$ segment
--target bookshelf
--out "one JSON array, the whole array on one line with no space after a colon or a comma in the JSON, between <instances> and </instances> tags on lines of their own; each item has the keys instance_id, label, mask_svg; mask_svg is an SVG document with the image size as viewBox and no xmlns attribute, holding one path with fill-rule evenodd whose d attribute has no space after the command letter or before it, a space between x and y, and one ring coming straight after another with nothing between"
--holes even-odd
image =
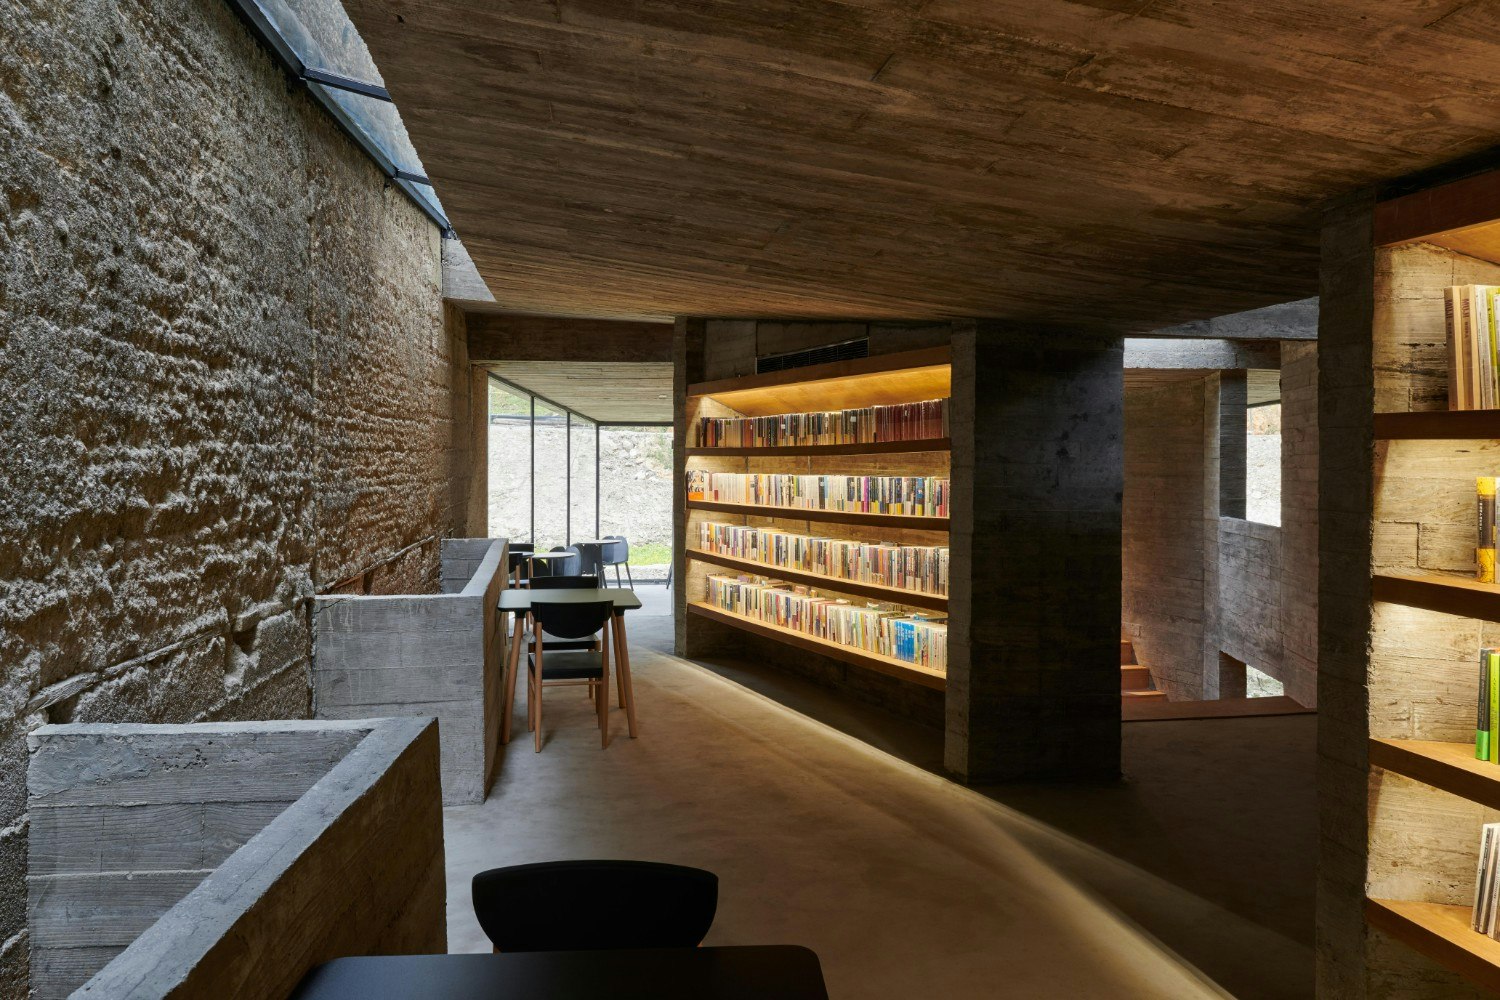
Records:
<instances>
[{"instance_id":1,"label":"bookshelf","mask_svg":"<svg viewBox=\"0 0 1500 1000\"><path fill-rule=\"evenodd\" d=\"M1474 581L1474 478L1500 473L1500 410L1448 411L1445 289L1456 284L1500 285L1500 222L1500 185L1468 181L1374 205L1369 225L1367 299L1336 298L1330 329L1341 330L1347 316L1351 343L1361 314L1365 317L1372 408L1365 428L1370 488L1368 529L1358 543L1358 524L1335 516L1333 532L1367 547L1368 588L1325 581L1324 639L1333 639L1326 677L1345 671L1366 684L1362 719L1330 719L1363 728L1366 796L1358 813L1348 804L1325 805L1324 827L1329 830L1327 810L1350 809L1349 819L1368 821L1361 841L1343 845L1363 854L1363 924L1371 938L1357 949L1370 996L1437 990L1445 996L1474 996L1474 986L1500 990L1500 943L1469 928L1481 825L1500 819L1500 766L1474 759L1478 650L1500 645L1500 587ZM1368 634L1342 649L1353 621L1347 600L1364 600ZM1324 539L1324 564L1351 554ZM1336 707L1340 713L1362 704L1358 700Z\"/></svg>"},{"instance_id":2,"label":"bookshelf","mask_svg":"<svg viewBox=\"0 0 1500 1000\"><path fill-rule=\"evenodd\" d=\"M951 469L951 441L941 438L854 443L749 447L704 447L698 440L699 418L766 417L921 402L952 395L950 349L941 347L803 367L787 371L700 382L686 385L684 429L679 432L680 472L676 487L684 499L690 473L948 477ZM906 612L930 616L949 612L946 596L785 568L702 549L698 540L703 523L731 524L860 542L929 547L949 545L948 517L821 510L686 498L678 543L685 559L681 585L687 630L718 627L753 636L795 656L809 651L841 664L935 692L945 689L944 671L849 646L725 610L707 601L709 575L763 577L815 589L823 596L847 599L856 606L875 601Z\"/></svg>"}]
</instances>

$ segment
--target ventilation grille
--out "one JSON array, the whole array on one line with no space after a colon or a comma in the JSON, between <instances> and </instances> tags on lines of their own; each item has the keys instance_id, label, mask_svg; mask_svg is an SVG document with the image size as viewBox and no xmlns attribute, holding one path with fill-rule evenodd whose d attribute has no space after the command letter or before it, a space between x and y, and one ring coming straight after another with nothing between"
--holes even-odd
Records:
<instances>
[{"instance_id":1,"label":"ventilation grille","mask_svg":"<svg viewBox=\"0 0 1500 1000\"><path fill-rule=\"evenodd\" d=\"M865 338L793 352L757 358L756 367L757 374L779 371L844 360L869 357L869 340Z\"/></svg>"}]
</instances>

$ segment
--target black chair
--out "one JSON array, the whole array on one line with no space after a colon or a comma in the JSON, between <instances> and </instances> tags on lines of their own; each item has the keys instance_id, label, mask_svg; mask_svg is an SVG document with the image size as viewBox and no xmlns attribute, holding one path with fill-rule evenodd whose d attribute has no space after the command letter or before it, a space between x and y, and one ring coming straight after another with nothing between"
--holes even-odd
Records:
<instances>
[{"instance_id":1,"label":"black chair","mask_svg":"<svg viewBox=\"0 0 1500 1000\"><path fill-rule=\"evenodd\" d=\"M513 578L515 586L520 587L529 585L529 571L530 561L528 557L536 550L532 543L509 543L508 548L508 572Z\"/></svg>"},{"instance_id":2,"label":"black chair","mask_svg":"<svg viewBox=\"0 0 1500 1000\"><path fill-rule=\"evenodd\" d=\"M528 658L528 695L529 723L534 733L535 750L540 753L542 742L542 695L544 686L588 685L596 706L603 748L608 746L608 723L610 644L608 626L613 614L613 602L608 600L579 603L546 602L533 599L530 612L533 642ZM559 650L547 653L549 636L564 640L577 640L596 635L602 636L598 650Z\"/></svg>"},{"instance_id":3,"label":"black chair","mask_svg":"<svg viewBox=\"0 0 1500 1000\"><path fill-rule=\"evenodd\" d=\"M538 576L532 580L532 589L537 591L551 589L583 589L594 590L599 589L600 579L597 575L578 575L576 576ZM553 650L588 650L597 648L598 640L597 636L588 639L564 640L548 634L546 638L547 648ZM534 640L530 648L535 649Z\"/></svg>"},{"instance_id":4,"label":"black chair","mask_svg":"<svg viewBox=\"0 0 1500 1000\"><path fill-rule=\"evenodd\" d=\"M610 535L604 538L614 544L606 546L601 546L601 576L605 567L613 566L615 570L616 585L620 587L620 566L623 565L631 588L634 587L629 565L629 549L628 542L624 536Z\"/></svg>"},{"instance_id":5,"label":"black chair","mask_svg":"<svg viewBox=\"0 0 1500 1000\"><path fill-rule=\"evenodd\" d=\"M582 555L577 546L554 546L549 552L562 553L572 553L568 557L560 559L550 559L536 560L533 566L532 574L533 580L545 576L575 576L581 573Z\"/></svg>"},{"instance_id":6,"label":"black chair","mask_svg":"<svg viewBox=\"0 0 1500 1000\"><path fill-rule=\"evenodd\" d=\"M700 869L661 863L633 861L561 861L492 869L473 876L472 895L477 919L497 952L663 948L691 948L701 944L717 912L718 876ZM626 909L600 905L601 900L627 900Z\"/></svg>"}]
</instances>

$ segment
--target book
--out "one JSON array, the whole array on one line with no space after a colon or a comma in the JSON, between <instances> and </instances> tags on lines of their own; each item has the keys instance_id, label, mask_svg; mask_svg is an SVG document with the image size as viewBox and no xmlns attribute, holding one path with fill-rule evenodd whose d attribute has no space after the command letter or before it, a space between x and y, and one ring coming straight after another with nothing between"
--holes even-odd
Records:
<instances>
[{"instance_id":1,"label":"book","mask_svg":"<svg viewBox=\"0 0 1500 1000\"><path fill-rule=\"evenodd\" d=\"M1500 300L1500 286L1482 285L1460 285L1448 287L1444 301L1444 317L1447 337L1448 383L1448 409L1459 410L1500 408Z\"/></svg>"},{"instance_id":2,"label":"book","mask_svg":"<svg viewBox=\"0 0 1500 1000\"><path fill-rule=\"evenodd\" d=\"M1476 553L1476 580L1485 583L1496 583L1496 492L1497 478L1493 476L1484 476L1476 478L1476 526L1477 530Z\"/></svg>"},{"instance_id":3,"label":"book","mask_svg":"<svg viewBox=\"0 0 1500 1000\"><path fill-rule=\"evenodd\" d=\"M1492 856L1496 841L1500 838L1500 824L1491 823L1482 825L1480 845L1478 853L1471 928L1478 933L1491 934L1493 927L1493 913L1491 903L1495 884Z\"/></svg>"},{"instance_id":4,"label":"book","mask_svg":"<svg viewBox=\"0 0 1500 1000\"><path fill-rule=\"evenodd\" d=\"M948 478L885 476L822 476L812 475L717 473L702 473L702 495L694 495L695 482L689 481L689 499L723 503L808 510L948 517L951 491Z\"/></svg>"},{"instance_id":5,"label":"book","mask_svg":"<svg viewBox=\"0 0 1500 1000\"><path fill-rule=\"evenodd\" d=\"M1489 648L1486 652L1487 668L1488 719L1488 760L1493 763L1500 763L1500 651Z\"/></svg>"},{"instance_id":6,"label":"book","mask_svg":"<svg viewBox=\"0 0 1500 1000\"><path fill-rule=\"evenodd\" d=\"M932 440L950 437L950 400L945 398L918 402L872 406L834 411L789 413L769 416L701 417L698 421L698 446L706 448L731 448L746 447L769 448L802 445L840 445Z\"/></svg>"},{"instance_id":7,"label":"book","mask_svg":"<svg viewBox=\"0 0 1500 1000\"><path fill-rule=\"evenodd\" d=\"M1490 655L1496 651L1490 649L1481 649L1479 659L1479 673L1475 741L1475 757L1479 760L1489 760L1490 748Z\"/></svg>"}]
</instances>

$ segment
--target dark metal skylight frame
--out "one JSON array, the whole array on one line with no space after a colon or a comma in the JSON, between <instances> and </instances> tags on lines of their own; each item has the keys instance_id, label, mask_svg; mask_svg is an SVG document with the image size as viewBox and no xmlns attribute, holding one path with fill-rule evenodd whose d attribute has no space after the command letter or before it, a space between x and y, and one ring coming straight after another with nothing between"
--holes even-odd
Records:
<instances>
[{"instance_id":1,"label":"dark metal skylight frame","mask_svg":"<svg viewBox=\"0 0 1500 1000\"><path fill-rule=\"evenodd\" d=\"M389 93L382 83L369 82L331 69L313 35L297 20L295 11L283 1L285 26L301 35L295 42L267 7L277 0L227 0L232 9L241 17L291 76L298 80L355 143L368 155L401 191L439 226L445 237L453 238L453 230L411 144ZM393 121L385 123L394 143L396 129L407 150L388 149L381 145L374 120L362 122L356 110L359 102L339 99L340 92L391 105ZM409 151L412 163L397 163L396 156ZM355 30L345 17L348 32Z\"/></svg>"}]
</instances>

